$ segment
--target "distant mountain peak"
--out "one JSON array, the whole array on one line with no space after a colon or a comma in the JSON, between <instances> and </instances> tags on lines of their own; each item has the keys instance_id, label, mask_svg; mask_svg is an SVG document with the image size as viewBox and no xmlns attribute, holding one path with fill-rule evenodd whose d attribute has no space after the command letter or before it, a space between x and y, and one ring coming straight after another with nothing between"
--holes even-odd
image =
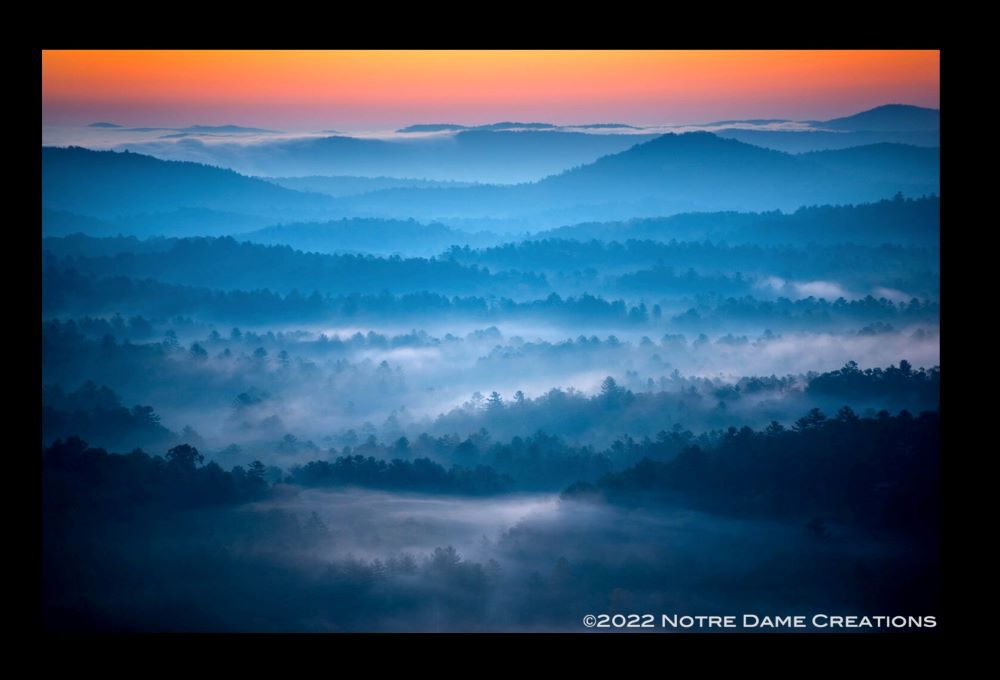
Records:
<instances>
[{"instance_id":1,"label":"distant mountain peak","mask_svg":"<svg viewBox=\"0 0 1000 680\"><path fill-rule=\"evenodd\" d=\"M478 131L497 131L519 129L544 130L556 130L560 127L552 123L503 121L497 123L469 126L451 123L441 123L417 124L398 129L397 133L446 132L453 132L473 130ZM615 124L604 124L603 127L622 127ZM598 127L603 124L599 124L591 127Z\"/></svg>"},{"instance_id":2,"label":"distant mountain peak","mask_svg":"<svg viewBox=\"0 0 1000 680\"><path fill-rule=\"evenodd\" d=\"M940 110L912 105L895 103L883 105L845 117L820 122L821 126L830 129L854 131L937 131L940 126Z\"/></svg>"},{"instance_id":3,"label":"distant mountain peak","mask_svg":"<svg viewBox=\"0 0 1000 680\"><path fill-rule=\"evenodd\" d=\"M879 111L897 112L914 111L936 112L940 110L936 109L901 103L890 103L871 108L853 115L861 115Z\"/></svg>"},{"instance_id":4,"label":"distant mountain peak","mask_svg":"<svg viewBox=\"0 0 1000 680\"><path fill-rule=\"evenodd\" d=\"M489 130L526 129L554 129L559 127L551 123L533 122L521 122L503 121L501 122L476 126L472 129L485 130Z\"/></svg>"},{"instance_id":5,"label":"distant mountain peak","mask_svg":"<svg viewBox=\"0 0 1000 680\"><path fill-rule=\"evenodd\" d=\"M206 125L193 125L186 127L177 129L178 132L185 133L272 133L277 132L274 130L239 126L240 125L227 124L225 125L212 126Z\"/></svg>"},{"instance_id":6,"label":"distant mountain peak","mask_svg":"<svg viewBox=\"0 0 1000 680\"><path fill-rule=\"evenodd\" d=\"M448 123L430 123L426 124L415 124L396 130L397 133L413 133L430 132L455 131L467 129L464 125Z\"/></svg>"},{"instance_id":7,"label":"distant mountain peak","mask_svg":"<svg viewBox=\"0 0 1000 680\"><path fill-rule=\"evenodd\" d=\"M593 129L641 129L639 127L627 124L619 123L587 123L589 124L573 125L564 126L570 128Z\"/></svg>"},{"instance_id":8,"label":"distant mountain peak","mask_svg":"<svg viewBox=\"0 0 1000 680\"><path fill-rule=\"evenodd\" d=\"M622 153L627 153L645 148L650 149L669 148L691 150L716 149L744 149L770 153L770 150L733 139L720 136L709 131L692 131L680 133L666 133L644 143L638 145Z\"/></svg>"}]
</instances>

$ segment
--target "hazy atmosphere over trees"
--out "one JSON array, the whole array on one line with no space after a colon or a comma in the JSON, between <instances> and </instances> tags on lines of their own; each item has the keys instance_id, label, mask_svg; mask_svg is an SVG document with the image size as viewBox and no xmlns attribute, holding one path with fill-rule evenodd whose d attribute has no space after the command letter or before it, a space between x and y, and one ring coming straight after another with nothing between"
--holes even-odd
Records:
<instances>
[{"instance_id":1,"label":"hazy atmosphere over trees","mask_svg":"<svg viewBox=\"0 0 1000 680\"><path fill-rule=\"evenodd\" d=\"M45 627L66 631L582 631L589 615L737 613L935 616L939 605L940 187L938 110L899 105L825 121L733 121L676 131L621 124L414 125L379 137L339 133L300 135L234 126L147 129L108 123L52 134L42 149L42 430Z\"/></svg>"}]
</instances>

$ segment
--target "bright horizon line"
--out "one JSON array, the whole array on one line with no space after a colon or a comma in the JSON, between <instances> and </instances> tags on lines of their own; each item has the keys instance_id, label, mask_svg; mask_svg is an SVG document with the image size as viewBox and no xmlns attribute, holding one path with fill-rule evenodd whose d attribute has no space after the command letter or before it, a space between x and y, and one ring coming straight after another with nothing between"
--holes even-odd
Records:
<instances>
[{"instance_id":1,"label":"bright horizon line","mask_svg":"<svg viewBox=\"0 0 1000 680\"><path fill-rule=\"evenodd\" d=\"M940 51L861 50L587 51L530 50L402 51L81 51L47 50L42 53L43 125L81 125L104 120L132 127L176 127L193 120L205 125L233 124L287 130L355 129L374 130L397 129L414 121L466 121L470 127L493 121L545 121L568 126L607 121L642 126L751 118L818 120L841 117L891 101L938 109L940 96Z\"/></svg>"},{"instance_id":2,"label":"bright horizon line","mask_svg":"<svg viewBox=\"0 0 1000 680\"><path fill-rule=\"evenodd\" d=\"M358 127L352 128L346 125L336 125L322 130L312 127L291 128L269 128L250 122L225 121L208 123L197 120L173 124L147 123L133 125L121 123L111 118L63 125L49 124L53 127L73 127L114 130L119 129L124 131L143 128L173 130L199 126L206 127L222 127L229 126L264 129L274 132L296 133L301 132L336 134L342 132L394 132L411 126L432 125L454 125L469 128L483 127L501 123L542 124L565 128L585 128L589 126L613 124L642 129L707 126L728 122L745 123L757 120L772 120L798 123L823 122L846 116L842 115L831 115L818 118L807 119L767 116L752 116L745 118L732 118L704 121L666 122L641 124L624 122L620 119L592 120L585 123L561 122L557 120L516 120L512 118L499 118L483 123L461 122L457 119L443 120L423 120L385 128ZM887 106L905 106L935 110L940 109L904 102L892 101L849 113L848 116ZM98 123L109 123L117 126L112 128L93 127Z\"/></svg>"}]
</instances>

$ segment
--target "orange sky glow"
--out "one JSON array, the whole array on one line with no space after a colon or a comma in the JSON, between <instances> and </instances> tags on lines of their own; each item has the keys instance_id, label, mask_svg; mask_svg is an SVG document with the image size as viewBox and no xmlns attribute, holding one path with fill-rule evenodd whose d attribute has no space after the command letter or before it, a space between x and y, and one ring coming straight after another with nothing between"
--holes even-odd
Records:
<instances>
[{"instance_id":1,"label":"orange sky glow","mask_svg":"<svg viewBox=\"0 0 1000 680\"><path fill-rule=\"evenodd\" d=\"M43 124L83 124L102 119L125 125L235 124L297 130L318 128L376 129L421 122L489 123L502 120L541 121L564 124L604 122L639 124L679 124L738 118L824 119L847 114L889 102L939 107L939 51L54 51L42 52Z\"/></svg>"}]
</instances>

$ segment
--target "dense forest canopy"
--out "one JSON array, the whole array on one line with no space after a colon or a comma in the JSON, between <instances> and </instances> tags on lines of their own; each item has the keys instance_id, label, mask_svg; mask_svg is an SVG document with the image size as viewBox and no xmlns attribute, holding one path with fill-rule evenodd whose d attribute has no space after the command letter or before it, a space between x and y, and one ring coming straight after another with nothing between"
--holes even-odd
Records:
<instances>
[{"instance_id":1,"label":"dense forest canopy","mask_svg":"<svg viewBox=\"0 0 1000 680\"><path fill-rule=\"evenodd\" d=\"M122 140L95 148L42 146L41 330L44 626L59 631L581 631L584 614L778 612L926 616L940 613L940 160L936 110L890 106L828 121L728 120L681 129L599 124L420 122L379 137L325 131L296 136L267 126L201 125L153 130L104 122L87 128L83 139Z\"/></svg>"}]
</instances>

